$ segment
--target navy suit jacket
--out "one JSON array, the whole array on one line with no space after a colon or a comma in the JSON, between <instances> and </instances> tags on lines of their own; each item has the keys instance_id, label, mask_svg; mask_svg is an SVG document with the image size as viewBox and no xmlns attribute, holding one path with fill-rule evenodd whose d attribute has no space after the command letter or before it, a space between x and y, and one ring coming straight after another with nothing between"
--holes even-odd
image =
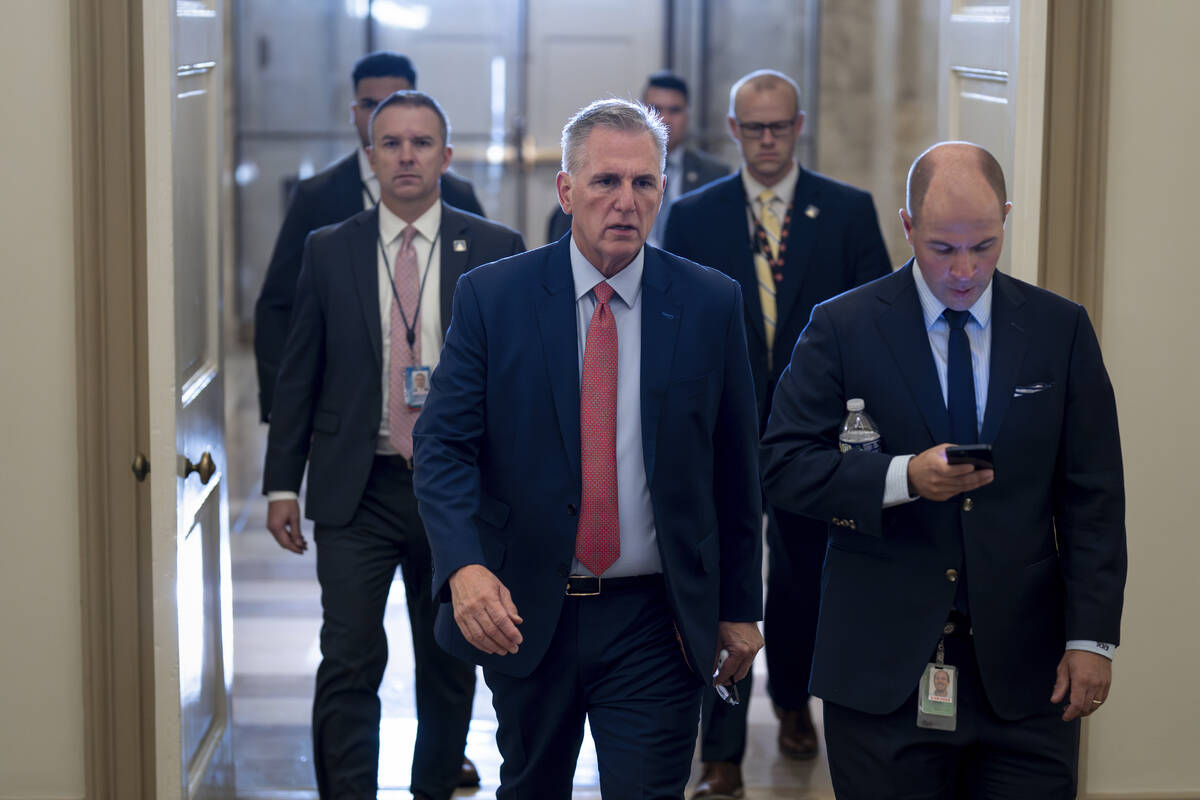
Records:
<instances>
[{"instance_id":1,"label":"navy suit jacket","mask_svg":"<svg viewBox=\"0 0 1200 800\"><path fill-rule=\"evenodd\" d=\"M298 491L307 461L309 473L306 515L320 525L341 526L350 520L363 494L373 463L382 411L382 328L378 283L378 209L360 211L341 224L316 230L308 238L296 290L296 303L281 365L270 424L262 491ZM520 234L504 226L450 207L443 203L440 227L440 304L443 333L450 320L453 288L459 277L474 266L521 252L525 248ZM465 249L456 249L451 243L465 242Z\"/></svg>"},{"instance_id":2,"label":"navy suit jacket","mask_svg":"<svg viewBox=\"0 0 1200 800\"><path fill-rule=\"evenodd\" d=\"M1114 395L1091 324L1083 307L999 272L994 274L989 388L980 440L993 446L995 482L941 503L922 499L882 510L885 476L892 455L918 453L950 439L950 426L910 264L898 272L817 306L780 381L763 444L764 486L772 504L830 522L811 690L824 699L872 714L892 713L911 695L938 641L957 588L946 572L966 568L975 649L986 696L1000 717L1011 720L1050 710L1049 697L1067 639L1118 642L1126 564L1123 477ZM837 435L848 398L860 397L882 433L882 453L838 452Z\"/></svg>"},{"instance_id":3,"label":"navy suit jacket","mask_svg":"<svg viewBox=\"0 0 1200 800\"><path fill-rule=\"evenodd\" d=\"M581 492L580 393L575 295L567 239L472 271L459 281L451 324L429 398L414 431L415 459L414 486L434 557L433 591L444 601L435 627L439 643L452 654L508 675L527 676L541 660L557 626L574 549ZM756 469L756 415L745 346L739 287L721 274L647 246L642 285L641 410L645 466L668 597L690 666L702 680L711 680L718 621L757 621L762 613L760 498ZM515 655L487 655L464 640L453 618L447 581L452 573L467 564L483 564L505 583L522 618L523 642Z\"/></svg>"},{"instance_id":4,"label":"navy suit jacket","mask_svg":"<svg viewBox=\"0 0 1200 800\"><path fill-rule=\"evenodd\" d=\"M665 250L725 272L741 284L744 299L749 351L762 423L766 422L774 387L815 304L892 271L872 199L869 193L796 166L799 171L792 203L791 227L784 259L783 279L777 286L777 325L769 369L765 332L749 230L745 194L740 171L677 199L669 211L663 244Z\"/></svg>"},{"instance_id":5,"label":"navy suit jacket","mask_svg":"<svg viewBox=\"0 0 1200 800\"><path fill-rule=\"evenodd\" d=\"M275 387L285 344L306 237L316 229L341 222L363 211L363 191L358 156L357 150L322 171L297 183L276 241L255 309L254 347L259 384L260 415L263 422L269 421ZM440 179L441 199L446 204L482 217L484 213L469 182L447 171Z\"/></svg>"}]
</instances>

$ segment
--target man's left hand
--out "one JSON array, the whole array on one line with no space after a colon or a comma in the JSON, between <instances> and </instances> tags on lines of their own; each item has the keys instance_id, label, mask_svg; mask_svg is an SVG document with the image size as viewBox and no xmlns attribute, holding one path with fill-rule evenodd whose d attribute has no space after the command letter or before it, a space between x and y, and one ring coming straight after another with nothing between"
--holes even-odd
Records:
<instances>
[{"instance_id":1,"label":"man's left hand","mask_svg":"<svg viewBox=\"0 0 1200 800\"><path fill-rule=\"evenodd\" d=\"M719 684L729 685L744 678L750 671L755 656L763 646L763 639L756 622L718 622L718 632L717 653L722 649L728 649L729 655L721 669L714 678L714 685ZM716 666L714 659L714 671Z\"/></svg>"},{"instance_id":2,"label":"man's left hand","mask_svg":"<svg viewBox=\"0 0 1200 800\"><path fill-rule=\"evenodd\" d=\"M1091 716L1108 697L1111 684L1111 660L1096 653L1077 650L1067 650L1057 666L1057 677L1050 702L1057 704L1069 696L1069 703L1061 718L1066 722L1081 716Z\"/></svg>"}]
</instances>

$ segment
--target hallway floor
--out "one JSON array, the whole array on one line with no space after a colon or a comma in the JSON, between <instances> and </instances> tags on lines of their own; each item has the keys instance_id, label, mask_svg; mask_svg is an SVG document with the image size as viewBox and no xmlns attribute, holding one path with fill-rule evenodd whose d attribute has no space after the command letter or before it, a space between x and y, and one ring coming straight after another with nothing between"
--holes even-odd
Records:
<instances>
[{"instance_id":1,"label":"hallway floor","mask_svg":"<svg viewBox=\"0 0 1200 800\"><path fill-rule=\"evenodd\" d=\"M299 557L280 549L265 528L266 504L257 487L266 428L257 423L253 397L255 384L252 361L246 353L231 353L227 361L228 449L231 471L231 528L234 613L234 743L239 800L316 800L309 723L314 677L319 659L320 604L313 549ZM386 621L391 655L381 688L382 712L379 800L407 800L413 738L416 726L412 679L412 652L402 585L398 577L390 595ZM765 692L765 660L758 657L746 757L743 764L747 800L822 798L833 797L824 753L811 762L794 762L779 755L775 743L777 725ZM479 676L466 753L480 769L482 788L459 791L455 796L489 800L496 796L500 759L493 740L496 724L489 691ZM600 798L594 748L589 738L585 738L575 777L575 799ZM689 793L699 774L699 763L694 763ZM306 520L305 533L311 542L311 527ZM820 717L819 701L814 701L814 713Z\"/></svg>"}]
</instances>

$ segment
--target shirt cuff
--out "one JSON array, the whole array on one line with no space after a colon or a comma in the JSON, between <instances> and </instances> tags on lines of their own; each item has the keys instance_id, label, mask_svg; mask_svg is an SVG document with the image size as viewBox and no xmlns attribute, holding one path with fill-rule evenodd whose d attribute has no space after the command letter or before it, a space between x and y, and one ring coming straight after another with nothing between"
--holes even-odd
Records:
<instances>
[{"instance_id":1,"label":"shirt cuff","mask_svg":"<svg viewBox=\"0 0 1200 800\"><path fill-rule=\"evenodd\" d=\"M1117 646L1109 643L1092 640L1067 640L1065 650L1076 650L1094 653L1105 657L1112 661Z\"/></svg>"},{"instance_id":2,"label":"shirt cuff","mask_svg":"<svg viewBox=\"0 0 1200 800\"><path fill-rule=\"evenodd\" d=\"M287 500L298 500L298 493L291 491L269 491L267 495L268 502L273 502Z\"/></svg>"},{"instance_id":3,"label":"shirt cuff","mask_svg":"<svg viewBox=\"0 0 1200 800\"><path fill-rule=\"evenodd\" d=\"M885 492L883 498L882 507L886 508L906 503L918 499L909 494L907 471L909 461L914 457L910 454L893 457L889 465L885 481Z\"/></svg>"}]
</instances>

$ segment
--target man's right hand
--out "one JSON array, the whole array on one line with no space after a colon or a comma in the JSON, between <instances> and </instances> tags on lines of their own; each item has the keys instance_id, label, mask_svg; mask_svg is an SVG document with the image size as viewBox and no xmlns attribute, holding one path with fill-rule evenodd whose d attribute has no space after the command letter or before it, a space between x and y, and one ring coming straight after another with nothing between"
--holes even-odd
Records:
<instances>
[{"instance_id":1,"label":"man's right hand","mask_svg":"<svg viewBox=\"0 0 1200 800\"><path fill-rule=\"evenodd\" d=\"M493 573L481 565L471 564L460 568L449 577L454 617L464 637L475 647L487 653L496 655L515 654L523 638L516 626L523 622L512 600L508 590Z\"/></svg>"},{"instance_id":2,"label":"man's right hand","mask_svg":"<svg viewBox=\"0 0 1200 800\"><path fill-rule=\"evenodd\" d=\"M993 481L994 469L977 469L969 464L949 465L944 452L950 443L942 443L915 456L909 460L907 472L910 492L927 499L940 502L962 493L972 491Z\"/></svg>"},{"instance_id":3,"label":"man's right hand","mask_svg":"<svg viewBox=\"0 0 1200 800\"><path fill-rule=\"evenodd\" d=\"M300 522L300 507L296 499L270 501L268 508L267 527L278 543L283 548L298 554L303 554L307 548L307 543L301 531Z\"/></svg>"}]
</instances>

